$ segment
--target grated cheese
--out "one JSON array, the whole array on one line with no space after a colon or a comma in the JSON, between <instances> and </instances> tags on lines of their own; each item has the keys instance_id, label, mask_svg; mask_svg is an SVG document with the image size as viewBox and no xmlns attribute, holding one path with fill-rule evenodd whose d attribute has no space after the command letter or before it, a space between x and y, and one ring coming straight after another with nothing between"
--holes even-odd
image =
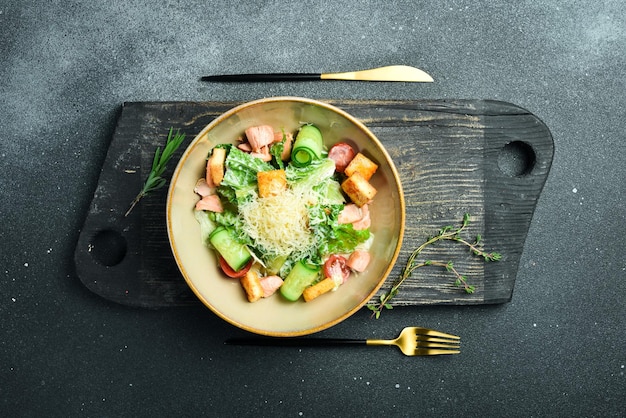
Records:
<instances>
[{"instance_id":1,"label":"grated cheese","mask_svg":"<svg viewBox=\"0 0 626 418\"><path fill-rule=\"evenodd\" d=\"M269 252L279 255L288 255L297 250L302 250L313 245L313 237L309 228L307 203L311 200L300 191L289 189L275 196L260 198L256 197L238 207L245 224L245 232L255 241Z\"/></svg>"}]
</instances>

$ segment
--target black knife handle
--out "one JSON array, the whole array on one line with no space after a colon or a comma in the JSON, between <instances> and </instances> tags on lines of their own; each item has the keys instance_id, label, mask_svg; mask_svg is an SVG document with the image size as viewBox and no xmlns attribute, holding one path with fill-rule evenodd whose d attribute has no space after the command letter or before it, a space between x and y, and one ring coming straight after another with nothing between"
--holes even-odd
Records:
<instances>
[{"instance_id":1,"label":"black knife handle","mask_svg":"<svg viewBox=\"0 0 626 418\"><path fill-rule=\"evenodd\" d=\"M269 74L243 74L221 75L214 75L201 77L201 81L218 82L260 82L267 81L271 82L280 81L296 81L319 80L322 74L306 73L271 73Z\"/></svg>"}]
</instances>

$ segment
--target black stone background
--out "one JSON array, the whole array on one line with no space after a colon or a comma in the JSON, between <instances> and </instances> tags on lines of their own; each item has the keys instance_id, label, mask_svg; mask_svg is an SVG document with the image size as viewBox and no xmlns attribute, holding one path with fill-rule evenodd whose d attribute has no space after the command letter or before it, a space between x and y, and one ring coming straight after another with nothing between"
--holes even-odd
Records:
<instances>
[{"instance_id":1,"label":"black stone background","mask_svg":"<svg viewBox=\"0 0 626 418\"><path fill-rule=\"evenodd\" d=\"M625 136L626 5L621 1L346 1L339 2L217 1L4 1L0 2L0 290L0 413L4 416L552 416L623 416L626 405L626 349L624 344L626 280ZM536 209L522 257L512 302L497 306L401 307L374 321L365 309L319 336L387 339L407 325L422 325L462 335L462 355L443 358L409 358L390 348L325 349L224 347L223 340L242 333L201 307L152 310L127 308L104 300L85 289L75 274L72 255L123 101L246 100L279 95L345 99L467 98L504 100L528 109L542 119L552 131L556 148L552 169ZM407 64L423 68L435 78L434 84L315 82L266 84L207 84L197 80L204 74L251 72L321 72L346 71L390 64Z\"/></svg>"}]
</instances>

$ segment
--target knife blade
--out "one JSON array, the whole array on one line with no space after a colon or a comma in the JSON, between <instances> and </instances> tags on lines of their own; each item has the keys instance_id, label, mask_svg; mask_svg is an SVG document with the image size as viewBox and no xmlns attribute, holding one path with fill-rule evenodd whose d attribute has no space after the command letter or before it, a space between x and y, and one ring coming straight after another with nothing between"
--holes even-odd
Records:
<instances>
[{"instance_id":1,"label":"knife blade","mask_svg":"<svg viewBox=\"0 0 626 418\"><path fill-rule=\"evenodd\" d=\"M433 82L433 78L428 74L422 70L414 67L403 65L394 65L370 69L351 72L333 73L279 73L257 74L229 74L205 76L201 77L201 81L216 82L250 82L300 81L323 80L366 81L409 82Z\"/></svg>"}]
</instances>

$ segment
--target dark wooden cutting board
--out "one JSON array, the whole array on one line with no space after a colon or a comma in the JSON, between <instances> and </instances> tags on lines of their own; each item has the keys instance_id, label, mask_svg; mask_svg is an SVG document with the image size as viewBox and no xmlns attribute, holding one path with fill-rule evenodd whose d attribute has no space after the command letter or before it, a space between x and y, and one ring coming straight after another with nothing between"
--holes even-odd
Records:
<instances>
[{"instance_id":1,"label":"dark wooden cutting board","mask_svg":"<svg viewBox=\"0 0 626 418\"><path fill-rule=\"evenodd\" d=\"M475 294L467 294L455 286L453 277L443 269L432 267L420 268L403 285L393 304L398 305L503 303L511 300L523 247L536 204L550 169L554 148L550 131L535 115L512 104L496 101L470 100L354 101L325 100L358 118L374 132L389 152L400 174L406 201L406 230L401 252L392 273L380 292L388 289L401 272L410 252L445 225L459 225L464 213L471 213L472 219L467 236L471 241L477 233L481 235L486 249L499 251L504 255L500 262L484 263L456 244L444 243L423 254L428 259L453 262L476 288ZM165 218L166 187L150 194L125 218L125 213L149 172L156 147L164 144L170 127L185 133L187 138L168 166L165 177L169 179L184 148L204 126L220 114L238 104L234 102L133 102L124 104L75 251L76 272L85 286L104 298L127 305L152 308L200 304L179 272L169 246Z\"/></svg>"}]
</instances>

